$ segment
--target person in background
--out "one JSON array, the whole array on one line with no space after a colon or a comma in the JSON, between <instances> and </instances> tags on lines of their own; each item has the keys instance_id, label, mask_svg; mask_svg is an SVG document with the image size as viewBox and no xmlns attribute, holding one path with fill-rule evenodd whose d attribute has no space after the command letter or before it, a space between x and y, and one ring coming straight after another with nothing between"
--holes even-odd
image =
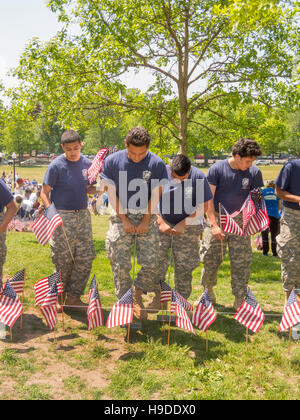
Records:
<instances>
[{"instance_id":1,"label":"person in background","mask_svg":"<svg viewBox=\"0 0 300 420\"><path fill-rule=\"evenodd\" d=\"M285 291L287 300L293 288L300 289L300 201L300 159L296 159L284 165L275 182L276 188L276 195L283 200L283 210L280 222L280 233L277 237L277 250L278 254L281 259L281 269L283 289Z\"/></svg>"},{"instance_id":2,"label":"person in background","mask_svg":"<svg viewBox=\"0 0 300 420\"><path fill-rule=\"evenodd\" d=\"M262 232L262 237L263 255L267 256L270 248L269 243L269 232L271 236L271 247L272 253L274 257L278 257L277 252L277 247L276 238L279 233L280 227L280 199L276 196L275 191L275 184L273 180L267 184L267 187L262 190L262 195L266 203L267 213L269 217L270 223L269 229Z\"/></svg>"},{"instance_id":3,"label":"person in background","mask_svg":"<svg viewBox=\"0 0 300 420\"><path fill-rule=\"evenodd\" d=\"M6 230L9 223L15 215L17 208L12 195L5 184L1 179L0 182L0 288L2 288L2 284L3 266L5 262L7 250L6 243ZM4 213L5 206L7 211Z\"/></svg>"}]
</instances>

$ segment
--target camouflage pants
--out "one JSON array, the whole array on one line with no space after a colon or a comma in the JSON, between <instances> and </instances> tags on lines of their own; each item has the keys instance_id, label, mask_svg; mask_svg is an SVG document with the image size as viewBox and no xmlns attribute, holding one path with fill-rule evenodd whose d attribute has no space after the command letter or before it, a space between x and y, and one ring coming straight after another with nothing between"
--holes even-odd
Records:
<instances>
[{"instance_id":1,"label":"camouflage pants","mask_svg":"<svg viewBox=\"0 0 300 420\"><path fill-rule=\"evenodd\" d=\"M157 265L158 266L159 272L156 282L164 281L167 273L170 261L169 260L168 252L171 247L172 249L172 260L174 268L175 284L175 290L179 292L184 298L188 299L192 291L192 273L194 269L198 267L200 263L199 254L199 239L201 231L200 226L188 226L183 234L179 235L162 234L157 227L159 238L159 257Z\"/></svg>"},{"instance_id":2,"label":"camouflage pants","mask_svg":"<svg viewBox=\"0 0 300 420\"><path fill-rule=\"evenodd\" d=\"M219 267L223 261L227 247L228 246L231 268L231 282L232 292L234 296L242 298L246 296L247 292L247 288L250 276L250 269L252 258L251 237L242 237L225 233L225 239L221 244L221 241L215 239L212 234L211 227L208 225L204 232L203 241L200 250L200 260L204 265L201 276L201 284L205 287L212 287L216 285L218 272ZM235 219L239 226L242 227L242 215L240 214Z\"/></svg>"},{"instance_id":3,"label":"camouflage pants","mask_svg":"<svg viewBox=\"0 0 300 420\"><path fill-rule=\"evenodd\" d=\"M157 271L158 249L158 242L157 233L155 225L156 216L152 216L149 223L149 230L147 234L142 234L132 235L124 232L121 219L116 215L112 215L110 219L110 226L106 236L106 246L107 254L111 264L115 287L116 296L120 299L132 285L133 281L130 275L131 265L131 251L132 247L136 242L136 250L137 262L141 267L139 271L135 276L134 285L145 292L159 291L159 285L154 282ZM141 220L143 216L142 214L133 215L129 213L128 218L137 226Z\"/></svg>"},{"instance_id":4,"label":"camouflage pants","mask_svg":"<svg viewBox=\"0 0 300 420\"><path fill-rule=\"evenodd\" d=\"M6 231L0 235L0 287L2 287L3 268L6 258L7 251L6 242ZM3 213L0 213L0 225L2 222L4 217Z\"/></svg>"},{"instance_id":5,"label":"camouflage pants","mask_svg":"<svg viewBox=\"0 0 300 420\"><path fill-rule=\"evenodd\" d=\"M300 211L291 209L285 207L283 213L280 223L280 233L277 237L277 251L282 263L281 267L282 275L282 282L284 291L291 291L294 287L300 290Z\"/></svg>"},{"instance_id":6,"label":"camouflage pants","mask_svg":"<svg viewBox=\"0 0 300 420\"><path fill-rule=\"evenodd\" d=\"M65 237L62 226L58 227L50 240L51 254L52 260L57 271L61 271L65 294L78 297L82 295L89 278L93 261L95 257L95 253L92 234L91 217L88 210L81 210L69 212L58 211L62 219L66 235ZM73 261L66 238L67 237L75 263Z\"/></svg>"}]
</instances>

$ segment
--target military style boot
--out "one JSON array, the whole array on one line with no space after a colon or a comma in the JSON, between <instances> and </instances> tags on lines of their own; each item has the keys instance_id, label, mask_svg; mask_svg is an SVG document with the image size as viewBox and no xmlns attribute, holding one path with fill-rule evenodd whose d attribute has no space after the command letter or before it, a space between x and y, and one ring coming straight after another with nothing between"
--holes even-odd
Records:
<instances>
[{"instance_id":1,"label":"military style boot","mask_svg":"<svg viewBox=\"0 0 300 420\"><path fill-rule=\"evenodd\" d=\"M146 320L147 318L147 311L146 311L142 300L142 296L143 292L142 290L135 287L133 289L133 308L134 314L137 319Z\"/></svg>"}]
</instances>

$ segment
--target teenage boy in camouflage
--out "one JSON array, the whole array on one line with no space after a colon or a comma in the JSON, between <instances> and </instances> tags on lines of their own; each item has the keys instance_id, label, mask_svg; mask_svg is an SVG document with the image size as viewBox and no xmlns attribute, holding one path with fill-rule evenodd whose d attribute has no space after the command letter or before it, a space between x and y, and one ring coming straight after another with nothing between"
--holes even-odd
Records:
<instances>
[{"instance_id":1,"label":"teenage boy in camouflage","mask_svg":"<svg viewBox=\"0 0 300 420\"><path fill-rule=\"evenodd\" d=\"M0 289L2 288L2 284L3 268L5 262L7 250L6 243L6 230L9 223L12 219L16 213L17 209L12 195L3 181L4 180L0 180ZM5 206L7 211L4 213Z\"/></svg>"},{"instance_id":2,"label":"teenage boy in camouflage","mask_svg":"<svg viewBox=\"0 0 300 420\"><path fill-rule=\"evenodd\" d=\"M275 183L276 187L276 193L279 198L283 200L283 211L280 223L280 233L277 237L277 250L278 254L281 259L282 278L283 288L286 293L287 300L293 288L300 289L300 201L300 159L296 159L286 164L282 169Z\"/></svg>"},{"instance_id":3,"label":"teenage boy in camouflage","mask_svg":"<svg viewBox=\"0 0 300 420\"><path fill-rule=\"evenodd\" d=\"M256 141L248 138L242 138L233 146L231 158L220 161L212 165L206 176L212 192L214 196L214 208L217 218L219 218L219 204L220 202L229 214L239 212L251 190L263 186L263 181L260 169L252 164L261 153L261 150ZM219 267L223 261L227 245L228 245L231 268L231 282L232 292L235 297L233 306L237 311L247 294L248 283L250 276L250 267L252 260L251 238L226 233L223 241L217 240L213 232L212 228L209 223L205 230L200 252L200 258L203 263L201 282L204 288L208 288L209 295L212 302L215 303L216 299L213 288L217 283L217 276ZM241 228L243 222L241 213L233 219Z\"/></svg>"},{"instance_id":4,"label":"teenage boy in camouflage","mask_svg":"<svg viewBox=\"0 0 300 420\"><path fill-rule=\"evenodd\" d=\"M107 157L104 162L101 175L101 188L106 190L113 209L110 219L110 226L106 236L106 249L112 267L116 296L120 299L133 284L130 276L131 264L131 247L136 242L137 261L141 267L134 280L133 298L134 302L134 315L140 319L147 319L147 314L142 299L142 295L148 292L159 292L159 285L153 282L157 269L158 248L157 235L155 224L157 207L159 200L160 181L167 178L167 171L164 162L157 156L149 151L150 135L144 127L137 127L130 130L126 137L125 142L126 149L115 153Z\"/></svg>"},{"instance_id":5,"label":"teenage boy in camouflage","mask_svg":"<svg viewBox=\"0 0 300 420\"><path fill-rule=\"evenodd\" d=\"M175 289L187 300L192 292L192 273L194 269L198 267L200 263L199 254L199 241L201 230L200 219L208 209L208 202L212 201L213 197L208 183L203 173L198 169L191 165L191 160L186 156L180 154L174 157L168 168L169 183L163 187L162 196L159 205L159 213L157 216L157 224L159 232L159 256L158 265L160 268L157 282L164 281L169 265L168 251L172 247L172 255L174 267L175 281ZM213 224L217 224L214 210L208 216ZM158 295L156 306L151 307L152 312L156 311L160 309L160 300ZM222 239L223 235L219 230L216 234L218 239Z\"/></svg>"},{"instance_id":6,"label":"teenage boy in camouflage","mask_svg":"<svg viewBox=\"0 0 300 420\"><path fill-rule=\"evenodd\" d=\"M63 221L63 226L58 227L50 240L51 254L56 270L61 272L64 288L64 292L67 297L64 305L71 306L85 306L79 297L83 294L89 277L95 255L92 233L91 218L87 205L88 204L87 195L88 182L87 171L91 164L90 160L81 155L82 142L77 132L69 130L62 133L61 144L64 153L53 160L49 166L45 175L41 192L41 198L46 209L53 202Z\"/></svg>"}]
</instances>

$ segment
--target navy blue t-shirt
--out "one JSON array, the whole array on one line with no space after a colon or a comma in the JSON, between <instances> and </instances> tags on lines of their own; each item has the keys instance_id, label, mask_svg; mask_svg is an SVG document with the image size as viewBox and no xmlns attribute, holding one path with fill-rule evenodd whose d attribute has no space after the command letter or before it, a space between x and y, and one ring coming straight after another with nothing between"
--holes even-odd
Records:
<instances>
[{"instance_id":1,"label":"navy blue t-shirt","mask_svg":"<svg viewBox=\"0 0 300 420\"><path fill-rule=\"evenodd\" d=\"M281 189L290 193L294 195L300 196L300 158L287 163L282 169L279 174L275 182L276 185ZM283 200L283 206L300 211L300 207L298 203L290 202Z\"/></svg>"},{"instance_id":2,"label":"navy blue t-shirt","mask_svg":"<svg viewBox=\"0 0 300 420\"><path fill-rule=\"evenodd\" d=\"M93 162L81 155L79 160L75 162L72 162L66 159L65 155L63 154L54 159L52 163L49 166L45 175L43 183L52 187L50 198L58 210L72 210L87 209L87 195L86 188L88 184L87 171Z\"/></svg>"},{"instance_id":3,"label":"navy blue t-shirt","mask_svg":"<svg viewBox=\"0 0 300 420\"><path fill-rule=\"evenodd\" d=\"M188 178L181 182L171 177L170 169L168 166L168 175L169 183L164 186L161 199L159 205L159 211L164 220L170 224L175 225L193 213L199 205L210 200L213 196L209 185L203 173L198 169L192 166Z\"/></svg>"},{"instance_id":4,"label":"navy blue t-shirt","mask_svg":"<svg viewBox=\"0 0 300 420\"><path fill-rule=\"evenodd\" d=\"M101 174L101 179L107 180L116 186L116 193L124 210L145 210L151 197L152 189L158 186L159 182L163 180L167 180L167 171L165 163L156 155L149 151L144 159L138 163L133 162L127 155L127 149L114 153L106 158L104 162Z\"/></svg>"},{"instance_id":5,"label":"navy blue t-shirt","mask_svg":"<svg viewBox=\"0 0 300 420\"><path fill-rule=\"evenodd\" d=\"M251 190L257 188L264 186L260 169L254 165L245 171L232 169L227 159L214 163L206 175L209 184L216 186L216 190L214 198L215 210L219 213L219 202L223 205L229 214L233 213L240 210Z\"/></svg>"},{"instance_id":6,"label":"navy blue t-shirt","mask_svg":"<svg viewBox=\"0 0 300 420\"><path fill-rule=\"evenodd\" d=\"M0 212L3 212L4 208L13 200L13 196L2 179L0 179Z\"/></svg>"}]
</instances>

